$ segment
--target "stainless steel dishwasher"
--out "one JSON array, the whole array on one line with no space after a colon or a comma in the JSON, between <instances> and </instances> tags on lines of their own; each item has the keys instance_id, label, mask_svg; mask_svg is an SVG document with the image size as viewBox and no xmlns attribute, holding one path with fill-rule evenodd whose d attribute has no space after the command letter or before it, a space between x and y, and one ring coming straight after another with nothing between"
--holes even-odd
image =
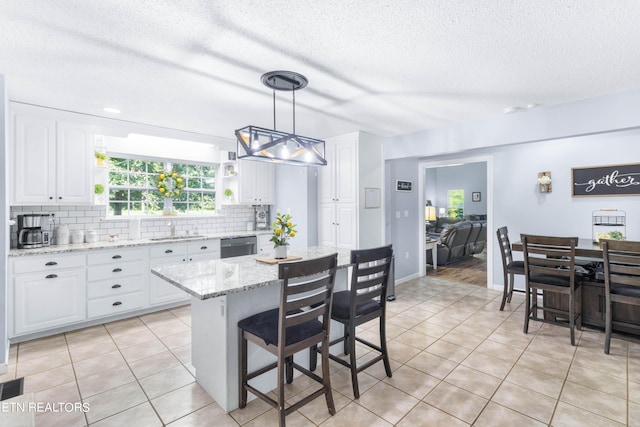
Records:
<instances>
[{"instance_id":1,"label":"stainless steel dishwasher","mask_svg":"<svg viewBox=\"0 0 640 427\"><path fill-rule=\"evenodd\" d=\"M221 238L220 245L220 250L221 258L226 258L246 255L257 254L257 236L244 236L242 237Z\"/></svg>"}]
</instances>

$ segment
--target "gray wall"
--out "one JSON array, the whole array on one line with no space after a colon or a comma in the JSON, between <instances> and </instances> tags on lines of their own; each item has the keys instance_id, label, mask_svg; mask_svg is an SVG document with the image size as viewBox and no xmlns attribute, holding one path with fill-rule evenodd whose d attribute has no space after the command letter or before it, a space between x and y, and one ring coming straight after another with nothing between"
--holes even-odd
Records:
<instances>
[{"instance_id":1,"label":"gray wall","mask_svg":"<svg viewBox=\"0 0 640 427\"><path fill-rule=\"evenodd\" d=\"M487 214L487 206L486 202L487 198L487 166L485 162L471 163L457 166L429 168L425 171L425 200L431 200L433 206L437 208L444 207L446 212L448 197L448 190L464 190L465 197L464 204L464 215L477 214ZM472 192L480 192L480 202L472 202Z\"/></svg>"},{"instance_id":2,"label":"gray wall","mask_svg":"<svg viewBox=\"0 0 640 427\"><path fill-rule=\"evenodd\" d=\"M290 213L298 231L295 237L290 240L290 248L299 248L318 245L317 232L318 227L317 220L317 171L315 167L308 167L277 164L275 168L276 203L271 209L271 219L274 219L277 211L284 213Z\"/></svg>"},{"instance_id":3,"label":"gray wall","mask_svg":"<svg viewBox=\"0 0 640 427\"><path fill-rule=\"evenodd\" d=\"M392 243L395 257L395 274L396 280L417 273L418 255L419 242L417 235L419 224L424 224L424 209L419 205L418 182L418 159L405 159L389 162L385 165L386 175L385 207L386 223L386 243ZM410 192L400 192L395 190L395 180L412 181L414 190Z\"/></svg>"},{"instance_id":4,"label":"gray wall","mask_svg":"<svg viewBox=\"0 0 640 427\"><path fill-rule=\"evenodd\" d=\"M9 207L7 202L8 200L8 145L9 141L8 134L8 103L4 77L1 73L0 75L0 165L2 165L0 181L0 259L2 264L0 270L0 374L5 372L8 361L8 355L9 347L7 337L7 264L8 266L7 256L9 249L10 238L8 221L9 217L8 213Z\"/></svg>"},{"instance_id":5,"label":"gray wall","mask_svg":"<svg viewBox=\"0 0 640 427\"><path fill-rule=\"evenodd\" d=\"M567 235L591 238L591 215L594 210L613 207L627 212L627 239L640 240L640 197L599 197L571 198L571 168L637 162L640 157L640 118L637 113L640 102L640 91L616 95L536 111L532 116L525 112L516 118L509 117L495 118L482 122L390 139L385 142L385 155L388 165L388 183L410 174L409 168L418 169L418 161L429 162L485 156L491 156L493 165L487 190L493 194L493 206L487 208L489 214L492 210L494 228L507 224L512 240L519 240L519 233ZM412 227L389 227L389 240L401 243L410 250L418 247L419 236L417 223ZM537 182L538 172L551 171L553 190L550 194L539 193ZM501 288L501 263L497 245L493 245L493 264L487 267L492 270L496 288ZM408 263L396 271L397 279L420 273L420 265ZM446 136L450 144L449 153L420 156L425 151L442 151L445 147L439 144ZM535 136L553 136L557 137L541 141L522 141ZM415 195L402 203L419 206L419 198ZM406 158L391 159L410 153L412 146L414 154ZM390 200L387 208L394 211L394 201ZM495 230L488 233L495 243ZM587 130L596 132L590 135L580 135ZM486 148L474 148L483 142ZM512 125L513 119L519 123L517 127ZM633 118L628 112L636 110ZM496 141L505 144L497 147Z\"/></svg>"}]
</instances>

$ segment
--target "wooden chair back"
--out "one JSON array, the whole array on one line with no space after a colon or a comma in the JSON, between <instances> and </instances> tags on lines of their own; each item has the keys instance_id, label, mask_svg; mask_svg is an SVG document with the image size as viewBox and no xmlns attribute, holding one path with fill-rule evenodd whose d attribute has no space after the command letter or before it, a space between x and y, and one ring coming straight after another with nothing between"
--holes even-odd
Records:
<instances>
[{"instance_id":1,"label":"wooden chair back","mask_svg":"<svg viewBox=\"0 0 640 427\"><path fill-rule=\"evenodd\" d=\"M281 292L279 330L279 341L282 354L288 355L309 347L321 341L324 333L328 333L329 329L333 290L337 265L337 253L325 257L310 260L279 264L279 276L283 281ZM287 339L287 330L291 327L319 319L322 316L323 332L306 338L296 343L294 348L285 350Z\"/></svg>"},{"instance_id":2,"label":"wooden chair back","mask_svg":"<svg viewBox=\"0 0 640 427\"><path fill-rule=\"evenodd\" d=\"M387 246L371 249L351 250L351 262L353 266L351 285L350 311L357 325L379 316L381 312L385 308L387 293L389 275L393 253L392 244ZM373 299L379 301L380 309L362 316L357 316L356 306Z\"/></svg>"}]
</instances>

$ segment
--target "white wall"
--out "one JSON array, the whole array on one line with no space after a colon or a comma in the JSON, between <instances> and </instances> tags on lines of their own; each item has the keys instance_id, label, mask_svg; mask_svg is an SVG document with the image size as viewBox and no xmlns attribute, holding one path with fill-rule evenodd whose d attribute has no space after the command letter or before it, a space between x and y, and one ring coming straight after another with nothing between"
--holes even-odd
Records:
<instances>
[{"instance_id":1,"label":"white wall","mask_svg":"<svg viewBox=\"0 0 640 427\"><path fill-rule=\"evenodd\" d=\"M9 248L9 227L8 223L9 215L8 196L9 192L8 181L8 139L8 125L9 121L8 116L8 100L4 77L1 73L0 76L0 166L2 164L0 180L0 256L1 263L0 270L0 374L6 372L8 360L8 353L9 349L6 326L7 324L6 312L7 302L7 256Z\"/></svg>"},{"instance_id":2,"label":"white wall","mask_svg":"<svg viewBox=\"0 0 640 427\"><path fill-rule=\"evenodd\" d=\"M382 203L384 196L384 164L382 160L383 142L383 138L363 132L359 132L358 139L359 150L358 151L358 165L359 217L358 231L359 243L359 248L371 248L381 246L384 244L383 226L384 222L384 206ZM365 188L375 188L380 190L380 199L381 203L378 208L365 208Z\"/></svg>"},{"instance_id":3,"label":"white wall","mask_svg":"<svg viewBox=\"0 0 640 427\"><path fill-rule=\"evenodd\" d=\"M494 228L507 225L513 241L518 240L520 232L576 236L591 238L591 211L607 207L622 209L627 212L627 235L629 239L640 240L640 197L603 197L571 198L571 168L639 162L640 156L640 117L637 113L640 102L640 91L617 95L611 95L597 99L537 111L535 115L524 113L517 118L519 129L508 123L513 118L493 119L477 124L475 133L470 123L459 128L443 129L402 137L400 147L394 147L396 138L385 141L385 156L388 160L390 174L386 183L412 175L410 169L418 170L418 162L432 162L478 156L489 156L493 158L492 183L486 190L493 193L493 205L487 209L493 212ZM412 250L418 247L417 225L412 228L409 223L406 227L389 227L392 241ZM553 193L543 194L538 192L537 177L541 171L552 171ZM401 205L399 199L390 198L388 207L393 210L413 203L416 209L420 208L419 197L404 194ZM497 245L493 245L493 276L501 282L502 268ZM420 265L407 263L403 268L396 268L396 278L420 273ZM440 151L446 147L433 148L446 135L451 138L447 154L420 156L424 151ZM560 136L546 141L526 140L543 134ZM406 153L409 146L415 150L408 158L393 159ZM487 148L471 148L484 140ZM495 240L495 230L489 230L488 236ZM581 136L587 129L594 134ZM509 145L496 146L496 141ZM632 118L628 112L635 110ZM495 285L501 289L502 282Z\"/></svg>"},{"instance_id":4,"label":"white wall","mask_svg":"<svg viewBox=\"0 0 640 427\"><path fill-rule=\"evenodd\" d=\"M279 164L275 166L276 203L271 209L271 219L274 219L277 211L284 213L290 213L298 231L295 237L289 241L290 248L300 248L317 245L317 231L318 227L317 220L317 168Z\"/></svg>"}]
</instances>

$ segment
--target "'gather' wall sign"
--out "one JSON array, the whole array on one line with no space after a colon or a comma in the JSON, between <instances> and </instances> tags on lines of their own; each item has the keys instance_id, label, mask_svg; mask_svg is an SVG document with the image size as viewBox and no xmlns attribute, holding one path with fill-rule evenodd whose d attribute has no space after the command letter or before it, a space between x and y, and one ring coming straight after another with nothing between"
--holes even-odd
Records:
<instances>
[{"instance_id":1,"label":"'gather' wall sign","mask_svg":"<svg viewBox=\"0 0 640 427\"><path fill-rule=\"evenodd\" d=\"M577 168L572 168L572 196L576 197L585 196L619 196L640 195L640 164L624 164L622 165L614 165L593 167Z\"/></svg>"}]
</instances>

